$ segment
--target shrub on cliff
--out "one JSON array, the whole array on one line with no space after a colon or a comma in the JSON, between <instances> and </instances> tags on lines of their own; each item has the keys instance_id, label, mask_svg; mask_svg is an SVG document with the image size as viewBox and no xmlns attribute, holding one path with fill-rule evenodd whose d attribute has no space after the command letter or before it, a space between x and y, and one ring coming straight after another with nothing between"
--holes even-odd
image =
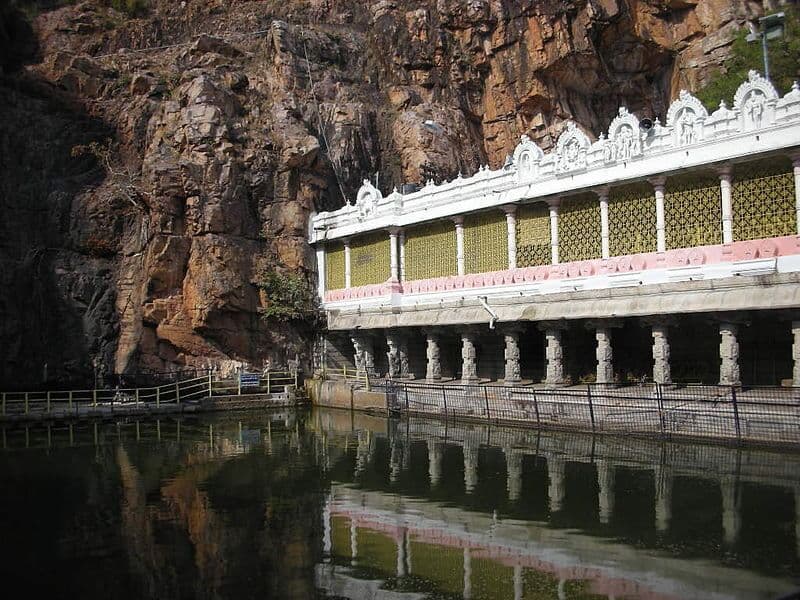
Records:
<instances>
[{"instance_id":1,"label":"shrub on cliff","mask_svg":"<svg viewBox=\"0 0 800 600\"><path fill-rule=\"evenodd\" d=\"M258 273L255 283L264 295L264 305L260 310L263 318L284 321L304 321L311 324L316 323L319 318L319 302L316 290L304 274L290 273L282 273L269 268L262 268Z\"/></svg>"},{"instance_id":2,"label":"shrub on cliff","mask_svg":"<svg viewBox=\"0 0 800 600\"><path fill-rule=\"evenodd\" d=\"M763 74L762 42L746 42L748 28L742 28L731 46L731 54L723 69L710 78L707 84L696 95L711 112L718 107L720 100L724 100L730 105L737 88L747 78L748 70L755 70ZM800 10L787 6L784 10L786 16L783 37L768 41L770 79L780 93L785 93L791 88L793 81L800 77Z\"/></svg>"}]
</instances>

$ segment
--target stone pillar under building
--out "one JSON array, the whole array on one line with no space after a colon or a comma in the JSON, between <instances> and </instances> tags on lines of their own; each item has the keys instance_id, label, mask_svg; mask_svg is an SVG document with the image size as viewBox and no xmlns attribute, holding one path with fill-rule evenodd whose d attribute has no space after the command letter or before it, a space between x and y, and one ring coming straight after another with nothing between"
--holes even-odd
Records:
<instances>
[{"instance_id":1,"label":"stone pillar under building","mask_svg":"<svg viewBox=\"0 0 800 600\"><path fill-rule=\"evenodd\" d=\"M479 380L477 374L477 351L475 345L475 334L471 332L464 332L461 334L462 346L462 377L461 379L463 383L475 383Z\"/></svg>"},{"instance_id":2,"label":"stone pillar under building","mask_svg":"<svg viewBox=\"0 0 800 600\"><path fill-rule=\"evenodd\" d=\"M562 330L554 327L545 329L546 345L546 371L545 384L553 386L565 384L563 358L562 335Z\"/></svg>"},{"instance_id":3,"label":"stone pillar under building","mask_svg":"<svg viewBox=\"0 0 800 600\"><path fill-rule=\"evenodd\" d=\"M660 384L671 384L670 349L668 335L668 326L665 324L653 324L651 330L653 341L652 351L653 361L653 382Z\"/></svg>"},{"instance_id":4,"label":"stone pillar under building","mask_svg":"<svg viewBox=\"0 0 800 600\"><path fill-rule=\"evenodd\" d=\"M432 333L428 333L426 337L427 346L426 353L427 361L426 380L433 382L441 380L441 365L440 358L439 335Z\"/></svg>"},{"instance_id":5,"label":"stone pillar under building","mask_svg":"<svg viewBox=\"0 0 800 600\"><path fill-rule=\"evenodd\" d=\"M519 450L512 448L504 448L507 474L507 488L509 501L513 503L520 499L522 488L522 479L523 453Z\"/></svg>"},{"instance_id":6,"label":"stone pillar under building","mask_svg":"<svg viewBox=\"0 0 800 600\"><path fill-rule=\"evenodd\" d=\"M559 512L562 508L565 491L565 463L564 459L557 457L547 457L547 463L549 484L548 487L548 493L550 513Z\"/></svg>"},{"instance_id":7,"label":"stone pillar under building","mask_svg":"<svg viewBox=\"0 0 800 600\"><path fill-rule=\"evenodd\" d=\"M399 378L401 374L400 345L400 339L398 334L394 333L387 333L386 338L387 346L388 376L392 379Z\"/></svg>"},{"instance_id":8,"label":"stone pillar under building","mask_svg":"<svg viewBox=\"0 0 800 600\"><path fill-rule=\"evenodd\" d=\"M739 361L739 346L737 338L738 329L738 325L733 323L724 322L719 325L721 339L720 344L720 385L729 385L736 386L741 384Z\"/></svg>"},{"instance_id":9,"label":"stone pillar under building","mask_svg":"<svg viewBox=\"0 0 800 600\"><path fill-rule=\"evenodd\" d=\"M521 375L519 337L519 331L511 330L504 333L505 347L504 358L505 356L505 368L504 383L509 384L519 383L522 380Z\"/></svg>"},{"instance_id":10,"label":"stone pillar under building","mask_svg":"<svg viewBox=\"0 0 800 600\"><path fill-rule=\"evenodd\" d=\"M428 440L427 443L429 463L428 469L431 488L436 487L441 479L441 468L442 450L441 443L435 440Z\"/></svg>"},{"instance_id":11,"label":"stone pillar under building","mask_svg":"<svg viewBox=\"0 0 800 600\"><path fill-rule=\"evenodd\" d=\"M370 336L363 334L352 334L351 338L354 348L354 361L358 372L362 374L366 373L373 374L375 370L373 341Z\"/></svg>"},{"instance_id":12,"label":"stone pillar under building","mask_svg":"<svg viewBox=\"0 0 800 600\"><path fill-rule=\"evenodd\" d=\"M598 494L599 516L600 523L609 524L614 508L614 470L612 465L606 460L598 459L595 464L597 471L599 490Z\"/></svg>"},{"instance_id":13,"label":"stone pillar under building","mask_svg":"<svg viewBox=\"0 0 800 600\"><path fill-rule=\"evenodd\" d=\"M408 347L408 339L406 335L400 335L398 344L400 365L400 377L404 378L413 379L414 375L410 369L410 357Z\"/></svg>"},{"instance_id":14,"label":"stone pillar under building","mask_svg":"<svg viewBox=\"0 0 800 600\"><path fill-rule=\"evenodd\" d=\"M597 327L595 332L596 342L596 357L597 361L596 374L596 382L600 384L608 384L613 383L614 379L613 360L613 352L611 340L612 336L610 327Z\"/></svg>"},{"instance_id":15,"label":"stone pillar under building","mask_svg":"<svg viewBox=\"0 0 800 600\"><path fill-rule=\"evenodd\" d=\"M466 441L462 449L464 466L464 476L465 492L470 495L478 485L478 470L479 449L473 444Z\"/></svg>"},{"instance_id":16,"label":"stone pillar under building","mask_svg":"<svg viewBox=\"0 0 800 600\"><path fill-rule=\"evenodd\" d=\"M792 347L793 369L793 386L800 386L800 321L792 321L792 332L793 340Z\"/></svg>"}]
</instances>

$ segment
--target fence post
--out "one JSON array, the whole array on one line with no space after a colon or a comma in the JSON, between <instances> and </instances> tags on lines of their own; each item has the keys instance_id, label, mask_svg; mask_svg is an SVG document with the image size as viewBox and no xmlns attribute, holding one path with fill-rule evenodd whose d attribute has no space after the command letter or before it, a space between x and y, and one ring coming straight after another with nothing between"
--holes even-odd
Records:
<instances>
[{"instance_id":1,"label":"fence post","mask_svg":"<svg viewBox=\"0 0 800 600\"><path fill-rule=\"evenodd\" d=\"M488 390L487 386L483 386L484 396L485 406L486 416L488 420L490 418L490 414L488 398Z\"/></svg>"},{"instance_id":2,"label":"fence post","mask_svg":"<svg viewBox=\"0 0 800 600\"><path fill-rule=\"evenodd\" d=\"M406 408L406 414L408 414L409 410L409 402L408 389L408 385L403 383L404 387L405 394Z\"/></svg>"},{"instance_id":3,"label":"fence post","mask_svg":"<svg viewBox=\"0 0 800 600\"><path fill-rule=\"evenodd\" d=\"M156 406L159 407L160 405L160 387L157 386L156 389Z\"/></svg>"},{"instance_id":4,"label":"fence post","mask_svg":"<svg viewBox=\"0 0 800 600\"><path fill-rule=\"evenodd\" d=\"M592 430L594 433L595 429L595 420L594 415L592 398L591 391L591 384L587 384L587 398L589 406L590 415Z\"/></svg>"},{"instance_id":5,"label":"fence post","mask_svg":"<svg viewBox=\"0 0 800 600\"><path fill-rule=\"evenodd\" d=\"M294 384L295 390L297 389L298 381L298 369L295 369L294 372Z\"/></svg>"},{"instance_id":6,"label":"fence post","mask_svg":"<svg viewBox=\"0 0 800 600\"><path fill-rule=\"evenodd\" d=\"M237 381L237 395L241 395L242 386L241 381L241 371L237 376L238 380Z\"/></svg>"},{"instance_id":7,"label":"fence post","mask_svg":"<svg viewBox=\"0 0 800 600\"><path fill-rule=\"evenodd\" d=\"M446 389L443 385L442 388L442 392L444 408L445 417L447 417L447 406L446 393Z\"/></svg>"},{"instance_id":8,"label":"fence post","mask_svg":"<svg viewBox=\"0 0 800 600\"><path fill-rule=\"evenodd\" d=\"M97 390L95 387L93 390L93 407L95 407L96 409L97 403Z\"/></svg>"},{"instance_id":9,"label":"fence post","mask_svg":"<svg viewBox=\"0 0 800 600\"><path fill-rule=\"evenodd\" d=\"M662 389L661 384L656 382L655 384L657 402L658 406L659 415L660 429L662 437L666 436L665 435L665 421L663 403L663 393Z\"/></svg>"},{"instance_id":10,"label":"fence post","mask_svg":"<svg viewBox=\"0 0 800 600\"><path fill-rule=\"evenodd\" d=\"M537 395L534 389L532 392L537 425L538 427L540 424L540 418Z\"/></svg>"},{"instance_id":11,"label":"fence post","mask_svg":"<svg viewBox=\"0 0 800 600\"><path fill-rule=\"evenodd\" d=\"M180 393L179 382L176 381L175 383L176 403L176 404L180 404Z\"/></svg>"},{"instance_id":12,"label":"fence post","mask_svg":"<svg viewBox=\"0 0 800 600\"><path fill-rule=\"evenodd\" d=\"M73 407L73 392L69 390L68 399L68 408L70 412L72 411Z\"/></svg>"},{"instance_id":13,"label":"fence post","mask_svg":"<svg viewBox=\"0 0 800 600\"><path fill-rule=\"evenodd\" d=\"M135 391L135 402L136 406L138 406L140 402L140 392L139 388L136 388Z\"/></svg>"},{"instance_id":14,"label":"fence post","mask_svg":"<svg viewBox=\"0 0 800 600\"><path fill-rule=\"evenodd\" d=\"M24 397L24 414L27 415L29 411L29 396L28 392L25 392Z\"/></svg>"},{"instance_id":15,"label":"fence post","mask_svg":"<svg viewBox=\"0 0 800 600\"><path fill-rule=\"evenodd\" d=\"M213 371L210 369L208 369L208 396L210 397L212 396L213 380Z\"/></svg>"},{"instance_id":16,"label":"fence post","mask_svg":"<svg viewBox=\"0 0 800 600\"><path fill-rule=\"evenodd\" d=\"M365 371L365 381L366 391L369 392L370 390L370 382L369 375L368 371Z\"/></svg>"},{"instance_id":17,"label":"fence post","mask_svg":"<svg viewBox=\"0 0 800 600\"><path fill-rule=\"evenodd\" d=\"M267 394L270 394L271 392L270 376L270 372L271 371L267 370L266 379L266 388Z\"/></svg>"},{"instance_id":18,"label":"fence post","mask_svg":"<svg viewBox=\"0 0 800 600\"><path fill-rule=\"evenodd\" d=\"M346 362L343 366L342 373L343 371L343 377L346 382L347 378L347 371Z\"/></svg>"},{"instance_id":19,"label":"fence post","mask_svg":"<svg viewBox=\"0 0 800 600\"><path fill-rule=\"evenodd\" d=\"M51 393L49 390L46 394L46 409L48 414L52 413L51 412Z\"/></svg>"},{"instance_id":20,"label":"fence post","mask_svg":"<svg viewBox=\"0 0 800 600\"><path fill-rule=\"evenodd\" d=\"M736 434L737 440L741 440L740 422L738 408L738 404L737 399L736 390L735 386L731 386L732 400L734 414Z\"/></svg>"},{"instance_id":21,"label":"fence post","mask_svg":"<svg viewBox=\"0 0 800 600\"><path fill-rule=\"evenodd\" d=\"M2 393L2 415L5 416L6 412L6 393Z\"/></svg>"}]
</instances>

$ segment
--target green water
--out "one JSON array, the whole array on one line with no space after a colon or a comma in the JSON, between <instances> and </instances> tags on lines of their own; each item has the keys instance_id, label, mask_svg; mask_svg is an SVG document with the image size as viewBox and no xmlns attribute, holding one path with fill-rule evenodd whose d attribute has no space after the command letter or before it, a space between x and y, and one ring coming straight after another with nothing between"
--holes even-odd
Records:
<instances>
[{"instance_id":1,"label":"green water","mask_svg":"<svg viewBox=\"0 0 800 600\"><path fill-rule=\"evenodd\" d=\"M553 599L622 598L776 598L800 588L800 454L617 438L438 423L424 420L398 421L325 411L312 413L230 413L207 418L94 424L4 429L0 454L0 572L6 591L23 590L32 598L496 598Z\"/></svg>"}]
</instances>

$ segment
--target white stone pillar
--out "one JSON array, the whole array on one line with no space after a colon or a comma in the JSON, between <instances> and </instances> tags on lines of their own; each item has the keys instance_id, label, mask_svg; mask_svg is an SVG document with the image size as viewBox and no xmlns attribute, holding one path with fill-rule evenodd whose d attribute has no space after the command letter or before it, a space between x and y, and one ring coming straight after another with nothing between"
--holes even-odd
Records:
<instances>
[{"instance_id":1,"label":"white stone pillar","mask_svg":"<svg viewBox=\"0 0 800 600\"><path fill-rule=\"evenodd\" d=\"M725 543L730 546L734 545L738 539L741 526L741 516L739 508L738 487L736 480L733 477L727 476L721 479L722 511L722 523Z\"/></svg>"},{"instance_id":2,"label":"white stone pillar","mask_svg":"<svg viewBox=\"0 0 800 600\"><path fill-rule=\"evenodd\" d=\"M430 485L432 489L437 486L441 478L441 468L442 450L440 442L429 439L427 442L429 465L428 465Z\"/></svg>"},{"instance_id":3,"label":"white stone pillar","mask_svg":"<svg viewBox=\"0 0 800 600\"><path fill-rule=\"evenodd\" d=\"M796 220L797 234L800 235L800 154L792 156L792 161L794 178L795 194Z\"/></svg>"},{"instance_id":4,"label":"white stone pillar","mask_svg":"<svg viewBox=\"0 0 800 600\"><path fill-rule=\"evenodd\" d=\"M722 322L719 326L721 339L720 344L720 385L740 385L741 381L740 375L739 358L739 346L737 338L738 328L738 324Z\"/></svg>"},{"instance_id":5,"label":"white stone pillar","mask_svg":"<svg viewBox=\"0 0 800 600\"><path fill-rule=\"evenodd\" d=\"M614 382L612 338L611 328L607 327L598 327L595 332L596 342L596 357L597 361L596 374L596 382L600 384L609 384Z\"/></svg>"},{"instance_id":6,"label":"white stone pillar","mask_svg":"<svg viewBox=\"0 0 800 600\"><path fill-rule=\"evenodd\" d=\"M406 239L404 230L400 228L399 235L399 258L400 280L402 282L406 281L405 266L405 243Z\"/></svg>"},{"instance_id":7,"label":"white stone pillar","mask_svg":"<svg viewBox=\"0 0 800 600\"><path fill-rule=\"evenodd\" d=\"M792 321L792 330L793 340L792 347L793 369L793 386L800 386L800 321Z\"/></svg>"},{"instance_id":8,"label":"white stone pillar","mask_svg":"<svg viewBox=\"0 0 800 600\"><path fill-rule=\"evenodd\" d=\"M522 488L522 473L523 455L521 451L513 448L504 448L507 474L507 488L509 501L513 503L520 499Z\"/></svg>"},{"instance_id":9,"label":"white stone pillar","mask_svg":"<svg viewBox=\"0 0 800 600\"><path fill-rule=\"evenodd\" d=\"M428 333L426 337L427 346L426 351L427 362L426 379L428 381L441 381L441 365L440 358L439 335L432 333Z\"/></svg>"},{"instance_id":10,"label":"white stone pillar","mask_svg":"<svg viewBox=\"0 0 800 600\"><path fill-rule=\"evenodd\" d=\"M514 330L510 330L504 333L505 349L504 353L505 363L505 368L504 383L509 384L519 383L521 380L520 352L519 343L519 332Z\"/></svg>"},{"instance_id":11,"label":"white stone pillar","mask_svg":"<svg viewBox=\"0 0 800 600\"><path fill-rule=\"evenodd\" d=\"M318 276L318 292L320 299L324 300L326 289L326 256L324 244L319 244L316 249L317 270Z\"/></svg>"},{"instance_id":12,"label":"white stone pillar","mask_svg":"<svg viewBox=\"0 0 800 600\"><path fill-rule=\"evenodd\" d=\"M718 172L720 180L721 200L722 225L723 233L723 244L728 244L733 242L733 220L732 197L732 168L727 165L720 168Z\"/></svg>"},{"instance_id":13,"label":"white stone pillar","mask_svg":"<svg viewBox=\"0 0 800 600\"><path fill-rule=\"evenodd\" d=\"M656 530L663 533L668 530L671 517L672 494L673 480L671 469L665 466L657 466L654 471L655 487L655 522Z\"/></svg>"},{"instance_id":14,"label":"white stone pillar","mask_svg":"<svg viewBox=\"0 0 800 600\"><path fill-rule=\"evenodd\" d=\"M478 480L478 470L479 449L473 444L469 442L465 442L462 449L463 455L465 492L471 495L477 486Z\"/></svg>"},{"instance_id":15,"label":"white stone pillar","mask_svg":"<svg viewBox=\"0 0 800 600\"><path fill-rule=\"evenodd\" d=\"M565 462L563 458L551 456L547 458L548 476L549 481L548 490L549 505L551 514L560 511L562 508L565 491Z\"/></svg>"},{"instance_id":16,"label":"white stone pillar","mask_svg":"<svg viewBox=\"0 0 800 600\"><path fill-rule=\"evenodd\" d=\"M475 334L471 332L464 332L461 334L462 346L462 382L467 383L474 383L478 381L477 368L477 353L475 345Z\"/></svg>"},{"instance_id":17,"label":"white stone pillar","mask_svg":"<svg viewBox=\"0 0 800 600\"><path fill-rule=\"evenodd\" d=\"M562 330L558 328L549 328L545 330L546 344L546 372L545 383L549 385L561 385L565 382L564 373L562 337Z\"/></svg>"},{"instance_id":18,"label":"white stone pillar","mask_svg":"<svg viewBox=\"0 0 800 600\"><path fill-rule=\"evenodd\" d=\"M516 215L517 205L508 205L503 207L505 213L507 226L507 239L508 261L508 269L517 269L517 257L516 234Z\"/></svg>"},{"instance_id":19,"label":"white stone pillar","mask_svg":"<svg viewBox=\"0 0 800 600\"><path fill-rule=\"evenodd\" d=\"M350 240L343 240L344 246L345 268L345 288L347 289L351 288L351 257Z\"/></svg>"},{"instance_id":20,"label":"white stone pillar","mask_svg":"<svg viewBox=\"0 0 800 600\"><path fill-rule=\"evenodd\" d=\"M558 223L559 199L553 199L548 202L550 222L551 246L551 261L554 265L559 263L559 238Z\"/></svg>"},{"instance_id":21,"label":"white stone pillar","mask_svg":"<svg viewBox=\"0 0 800 600\"><path fill-rule=\"evenodd\" d=\"M461 215L451 218L455 224L456 241L457 275L462 276L466 274L465 265L464 236L464 229L463 225L464 219Z\"/></svg>"},{"instance_id":22,"label":"white stone pillar","mask_svg":"<svg viewBox=\"0 0 800 600\"><path fill-rule=\"evenodd\" d=\"M398 283L400 280L400 273L398 249L398 228L389 228L390 244L390 278L392 283Z\"/></svg>"},{"instance_id":23,"label":"white stone pillar","mask_svg":"<svg viewBox=\"0 0 800 600\"><path fill-rule=\"evenodd\" d=\"M665 191L666 177L657 177L650 180L654 190L656 209L656 222L657 244L657 252L666 252L666 234L665 211Z\"/></svg>"},{"instance_id":24,"label":"white stone pillar","mask_svg":"<svg viewBox=\"0 0 800 600\"><path fill-rule=\"evenodd\" d=\"M599 199L601 218L601 255L604 260L610 257L609 224L608 204L609 190L608 186L597 190L596 192Z\"/></svg>"},{"instance_id":25,"label":"white stone pillar","mask_svg":"<svg viewBox=\"0 0 800 600\"><path fill-rule=\"evenodd\" d=\"M599 459L595 462L596 466L599 488L598 496L599 514L599 521L604 524L609 524L614 508L614 470L612 465L606 460Z\"/></svg>"},{"instance_id":26,"label":"white stone pillar","mask_svg":"<svg viewBox=\"0 0 800 600\"><path fill-rule=\"evenodd\" d=\"M671 384L670 349L668 335L668 326L665 324L654 324L650 327L653 340L652 352L653 360L653 382L660 384Z\"/></svg>"}]
</instances>

